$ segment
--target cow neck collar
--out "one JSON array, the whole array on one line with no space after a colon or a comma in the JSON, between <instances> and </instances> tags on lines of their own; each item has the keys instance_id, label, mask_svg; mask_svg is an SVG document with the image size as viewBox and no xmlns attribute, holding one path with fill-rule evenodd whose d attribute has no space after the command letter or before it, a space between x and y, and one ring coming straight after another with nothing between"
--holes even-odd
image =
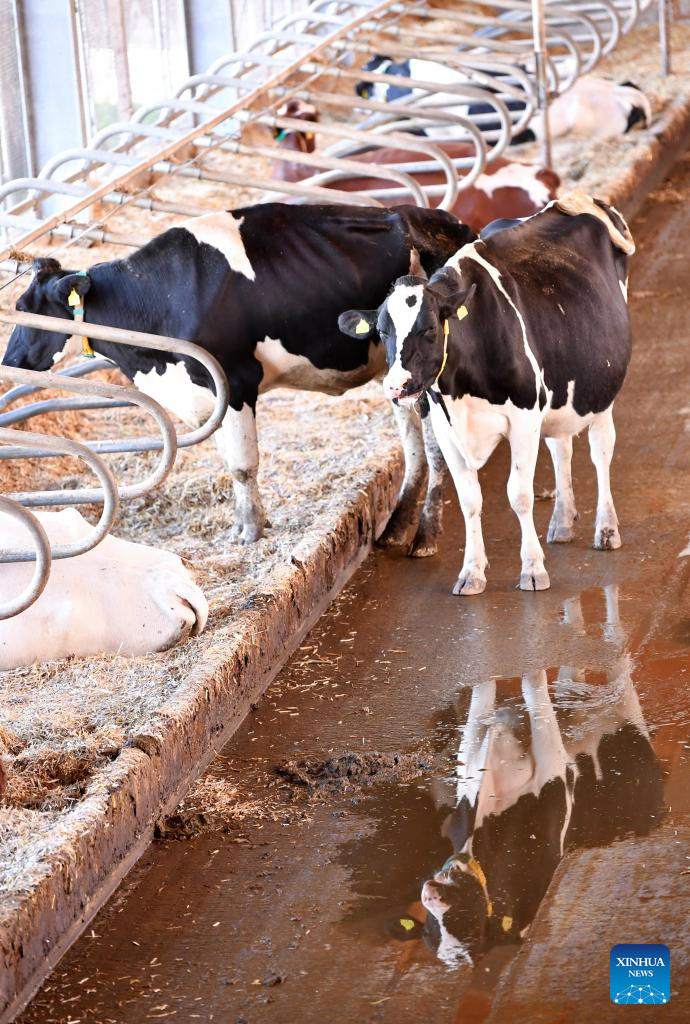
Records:
<instances>
[{"instance_id":1,"label":"cow neck collar","mask_svg":"<svg viewBox=\"0 0 690 1024\"><path fill-rule=\"evenodd\" d=\"M75 288L73 288L68 297L68 305L72 308L73 318L76 323L83 323L85 310L84 307L84 297L80 297ZM81 336L82 350L82 354L87 358L95 359L95 353L87 336ZM87 271L80 271L79 276L88 276Z\"/></svg>"},{"instance_id":2,"label":"cow neck collar","mask_svg":"<svg viewBox=\"0 0 690 1024\"><path fill-rule=\"evenodd\" d=\"M432 386L437 384L446 366L448 355L449 322L450 320L446 319L443 322L443 336L444 340L443 345L443 355L440 368L435 378Z\"/></svg>"},{"instance_id":3,"label":"cow neck collar","mask_svg":"<svg viewBox=\"0 0 690 1024\"><path fill-rule=\"evenodd\" d=\"M488 890L487 881L486 876L479 862L470 851L461 851L452 855L443 865L442 871L448 871L455 865L462 865L466 870L462 872L468 874L473 877L480 886L482 890L486 906L486 917L492 917L493 913L493 905Z\"/></svg>"}]
</instances>

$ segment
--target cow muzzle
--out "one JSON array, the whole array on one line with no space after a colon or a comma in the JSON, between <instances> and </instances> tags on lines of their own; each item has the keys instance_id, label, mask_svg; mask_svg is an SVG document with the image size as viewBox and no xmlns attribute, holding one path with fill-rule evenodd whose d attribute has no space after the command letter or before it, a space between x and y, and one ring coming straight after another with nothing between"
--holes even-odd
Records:
<instances>
[{"instance_id":1,"label":"cow muzzle","mask_svg":"<svg viewBox=\"0 0 690 1024\"><path fill-rule=\"evenodd\" d=\"M426 910L440 917L449 907L449 900L445 898L444 886L447 887L447 883L439 882L437 878L432 881L426 881L423 886L421 894L421 901Z\"/></svg>"},{"instance_id":2,"label":"cow muzzle","mask_svg":"<svg viewBox=\"0 0 690 1024\"><path fill-rule=\"evenodd\" d=\"M392 378L388 375L383 382L386 393L390 399L399 404L407 404L418 398L421 394L423 389L414 383L409 375L403 378Z\"/></svg>"}]
</instances>

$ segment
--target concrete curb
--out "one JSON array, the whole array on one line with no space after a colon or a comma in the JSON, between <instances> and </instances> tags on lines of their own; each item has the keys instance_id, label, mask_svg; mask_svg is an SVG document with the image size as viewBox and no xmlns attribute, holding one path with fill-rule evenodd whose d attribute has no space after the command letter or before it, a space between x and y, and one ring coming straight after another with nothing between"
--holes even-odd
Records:
<instances>
[{"instance_id":1,"label":"concrete curb","mask_svg":"<svg viewBox=\"0 0 690 1024\"><path fill-rule=\"evenodd\" d=\"M654 127L651 141L639 147L628 167L624 168L605 194L599 197L616 206L628 218L633 217L649 193L661 183L680 156L690 146L690 96L681 94L669 105L662 120Z\"/></svg>"},{"instance_id":2,"label":"concrete curb","mask_svg":"<svg viewBox=\"0 0 690 1024\"><path fill-rule=\"evenodd\" d=\"M365 490L354 490L334 525L326 532L310 531L293 551L291 562L270 575L253 604L232 626L233 645L225 645L216 665L200 667L174 701L160 709L165 725L157 736L137 736L110 767L101 772L64 835L63 851L37 888L6 901L0 920L0 1023L12 1021L149 845L157 821L175 807L190 785L232 735L249 710L370 551L375 537L381 532L393 508L403 478L402 454L391 450L373 474Z\"/></svg>"},{"instance_id":3,"label":"concrete curb","mask_svg":"<svg viewBox=\"0 0 690 1024\"><path fill-rule=\"evenodd\" d=\"M365 558L393 508L402 478L402 456L390 451L363 491L354 492L336 521L326 532L311 531L294 551L291 563L271 574L254 606L232 625L234 644L216 664L200 667L173 704L161 709L168 722L160 735L139 737L102 773L65 833L64 852L37 888L8 900L0 915L0 1024L13 1020L148 846L157 820L172 809L241 723L251 704L263 692L337 593ZM690 97L679 97L671 104L650 141L642 145L603 197L631 217L647 195L664 177L690 141Z\"/></svg>"}]
</instances>

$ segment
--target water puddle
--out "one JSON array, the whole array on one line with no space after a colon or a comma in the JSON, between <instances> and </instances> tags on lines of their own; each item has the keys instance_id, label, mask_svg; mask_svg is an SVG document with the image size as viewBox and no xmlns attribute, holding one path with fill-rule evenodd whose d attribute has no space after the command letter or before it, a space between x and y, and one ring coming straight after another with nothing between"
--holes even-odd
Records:
<instances>
[{"instance_id":1,"label":"water puddle","mask_svg":"<svg viewBox=\"0 0 690 1024\"><path fill-rule=\"evenodd\" d=\"M654 750L627 659L623 658L615 671L553 667L515 677L491 679L461 690L435 734L437 755L449 763L449 771L399 786L384 783L368 795L356 810L371 825L366 836L341 845L336 859L350 874L353 899L344 920L345 927L401 942L419 942L448 968L476 963L498 946L518 946L527 932L560 862L567 853L582 847L605 846L619 839L646 835L662 822L665 812L662 763Z\"/></svg>"}]
</instances>

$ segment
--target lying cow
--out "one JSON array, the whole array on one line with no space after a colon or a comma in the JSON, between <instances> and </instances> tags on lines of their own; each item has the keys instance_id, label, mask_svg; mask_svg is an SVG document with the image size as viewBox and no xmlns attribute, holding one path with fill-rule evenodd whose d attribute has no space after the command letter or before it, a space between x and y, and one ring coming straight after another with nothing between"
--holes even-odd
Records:
<instances>
[{"instance_id":1,"label":"lying cow","mask_svg":"<svg viewBox=\"0 0 690 1024\"><path fill-rule=\"evenodd\" d=\"M171 552L109 536L92 550L72 558L53 560L47 587L32 605L17 616L0 621L0 671L35 663L74 656L83 657L103 654L140 655L162 651L203 630L208 616L207 600L178 556ZM56 512L34 512L53 545L72 543L87 536L92 527L74 508ZM1 563L0 568L0 591L5 597L22 592L33 572L33 563ZM8 547L26 547L27 537L18 520L0 512L0 533Z\"/></svg>"},{"instance_id":2,"label":"lying cow","mask_svg":"<svg viewBox=\"0 0 690 1024\"><path fill-rule=\"evenodd\" d=\"M492 220L500 218L523 218L538 212L557 194L561 181L555 172L539 164L529 164L499 157L486 166L473 184L459 192L450 212L477 233ZM356 161L378 165L406 165L428 161L425 155L417 151L384 147L356 154ZM353 192L390 188L394 184L372 166L371 177L340 177L323 182L323 186ZM312 153L315 147L314 134L307 127L302 131L295 129L283 129L276 133L276 139L281 147L297 152ZM299 163L276 160L273 166L273 176L284 181L300 181L314 174L314 168ZM318 121L318 113L312 105L291 99L282 112L286 116L313 123ZM475 157L474 144L437 140L436 145L452 159ZM411 175L423 188L441 184L447 179L440 169L436 171L410 171ZM404 198L382 199L386 206L394 207L410 201ZM439 205L441 195L429 195L431 206Z\"/></svg>"},{"instance_id":3,"label":"lying cow","mask_svg":"<svg viewBox=\"0 0 690 1024\"><path fill-rule=\"evenodd\" d=\"M465 559L453 593L467 595L485 590L487 561L481 529L482 496L477 474L503 437L508 439L512 454L507 496L522 528L520 588L541 591L550 585L533 519L533 482L540 437L545 436L556 474L556 500L547 538L550 543L571 541L576 513L571 480L572 437L587 427L599 491L594 542L595 549L615 549L622 544L608 478L615 440L612 406L625 378L632 350L627 300L628 257L635 247L624 219L611 207L575 191L528 220L465 246L429 281L415 275L398 279L380 309L345 312L340 318L341 331L362 338L382 337L390 368L383 385L391 398L408 405L428 392L433 429L455 482L466 526Z\"/></svg>"},{"instance_id":4,"label":"lying cow","mask_svg":"<svg viewBox=\"0 0 690 1024\"><path fill-rule=\"evenodd\" d=\"M81 296L86 321L195 341L215 356L228 376L231 404L216 441L234 479L236 510L235 535L243 542L254 541L263 535L265 517L257 484L258 458L255 415L257 394L278 386L340 394L385 372L385 355L379 341L356 337L354 344L337 331L337 314L350 303L381 303L391 283L400 273L437 270L456 249L474 237L474 232L443 211L405 207L394 211L344 206L263 204L231 211L208 214L168 230L125 259L93 266L87 275L64 269L53 259L38 259L31 285L16 304L18 310L70 319L72 312L67 300L73 289ZM210 410L212 399L207 372L192 360L93 339L93 349L113 360L138 388L146 392L186 422L196 425ZM386 533L390 543L402 543L413 531L427 475L420 420L415 411L397 409L396 414L405 448L406 474L397 510ZM3 359L7 365L43 370L50 368L56 354L63 349L68 336L16 326ZM441 503L437 475L429 475L429 491L415 545L415 553L433 553L440 524ZM433 450L431 466L442 463Z\"/></svg>"},{"instance_id":5,"label":"lying cow","mask_svg":"<svg viewBox=\"0 0 690 1024\"><path fill-rule=\"evenodd\" d=\"M607 78L590 74L578 78L570 89L549 102L549 125L553 139L569 135L601 140L621 136L636 127L647 128L651 124L652 112L649 99L641 89L630 81L619 83ZM436 61L413 59L396 62L385 56L376 56L365 65L364 70L433 82L440 85L467 83L468 77ZM356 90L360 96L387 102L404 101L423 97L424 91L407 86L364 82L357 83ZM461 116L492 114L495 108L485 102L457 103L460 97L442 93L448 111ZM533 115L528 127L511 139L512 145L533 141L543 136L543 125L540 115ZM525 109L525 101L509 97L505 102L509 111L515 116ZM424 134L437 138L452 137L453 128L428 128ZM498 131L501 123L497 117L480 125L483 132ZM496 91L485 86L486 92Z\"/></svg>"},{"instance_id":6,"label":"lying cow","mask_svg":"<svg viewBox=\"0 0 690 1024\"><path fill-rule=\"evenodd\" d=\"M448 85L455 86L470 85L476 89L477 81L466 74L436 61L414 58L395 61L389 56L377 55L364 64L363 71L396 76L401 79L400 84L362 80L356 84L355 91L361 98L391 103L401 100L404 104L419 103L422 107L426 104L428 93L425 89L404 85L404 79L409 78L434 84L438 86ZM439 91L431 97L436 107L448 113L463 117L475 114L495 113L496 108L490 104L464 99L461 94ZM456 137L458 129L453 126L440 124L422 129L421 133L433 139L448 139ZM524 111L526 104L522 99L509 97L503 101L509 112L514 115ZM498 118L494 121L481 126L483 131L498 130L500 126ZM513 143L528 141L532 136L523 132L513 138ZM496 92L493 88L484 84L483 88L487 93ZM433 107L428 114L433 118Z\"/></svg>"},{"instance_id":7,"label":"lying cow","mask_svg":"<svg viewBox=\"0 0 690 1024\"><path fill-rule=\"evenodd\" d=\"M577 79L572 88L550 101L548 110L549 124L552 138L558 138L568 135L594 140L601 140L620 136L637 127L644 129L650 126L652 119L651 105L646 95L630 81L620 83L594 75L586 75ZM543 122L536 116L532 121L533 136L539 140L543 135Z\"/></svg>"}]
</instances>

